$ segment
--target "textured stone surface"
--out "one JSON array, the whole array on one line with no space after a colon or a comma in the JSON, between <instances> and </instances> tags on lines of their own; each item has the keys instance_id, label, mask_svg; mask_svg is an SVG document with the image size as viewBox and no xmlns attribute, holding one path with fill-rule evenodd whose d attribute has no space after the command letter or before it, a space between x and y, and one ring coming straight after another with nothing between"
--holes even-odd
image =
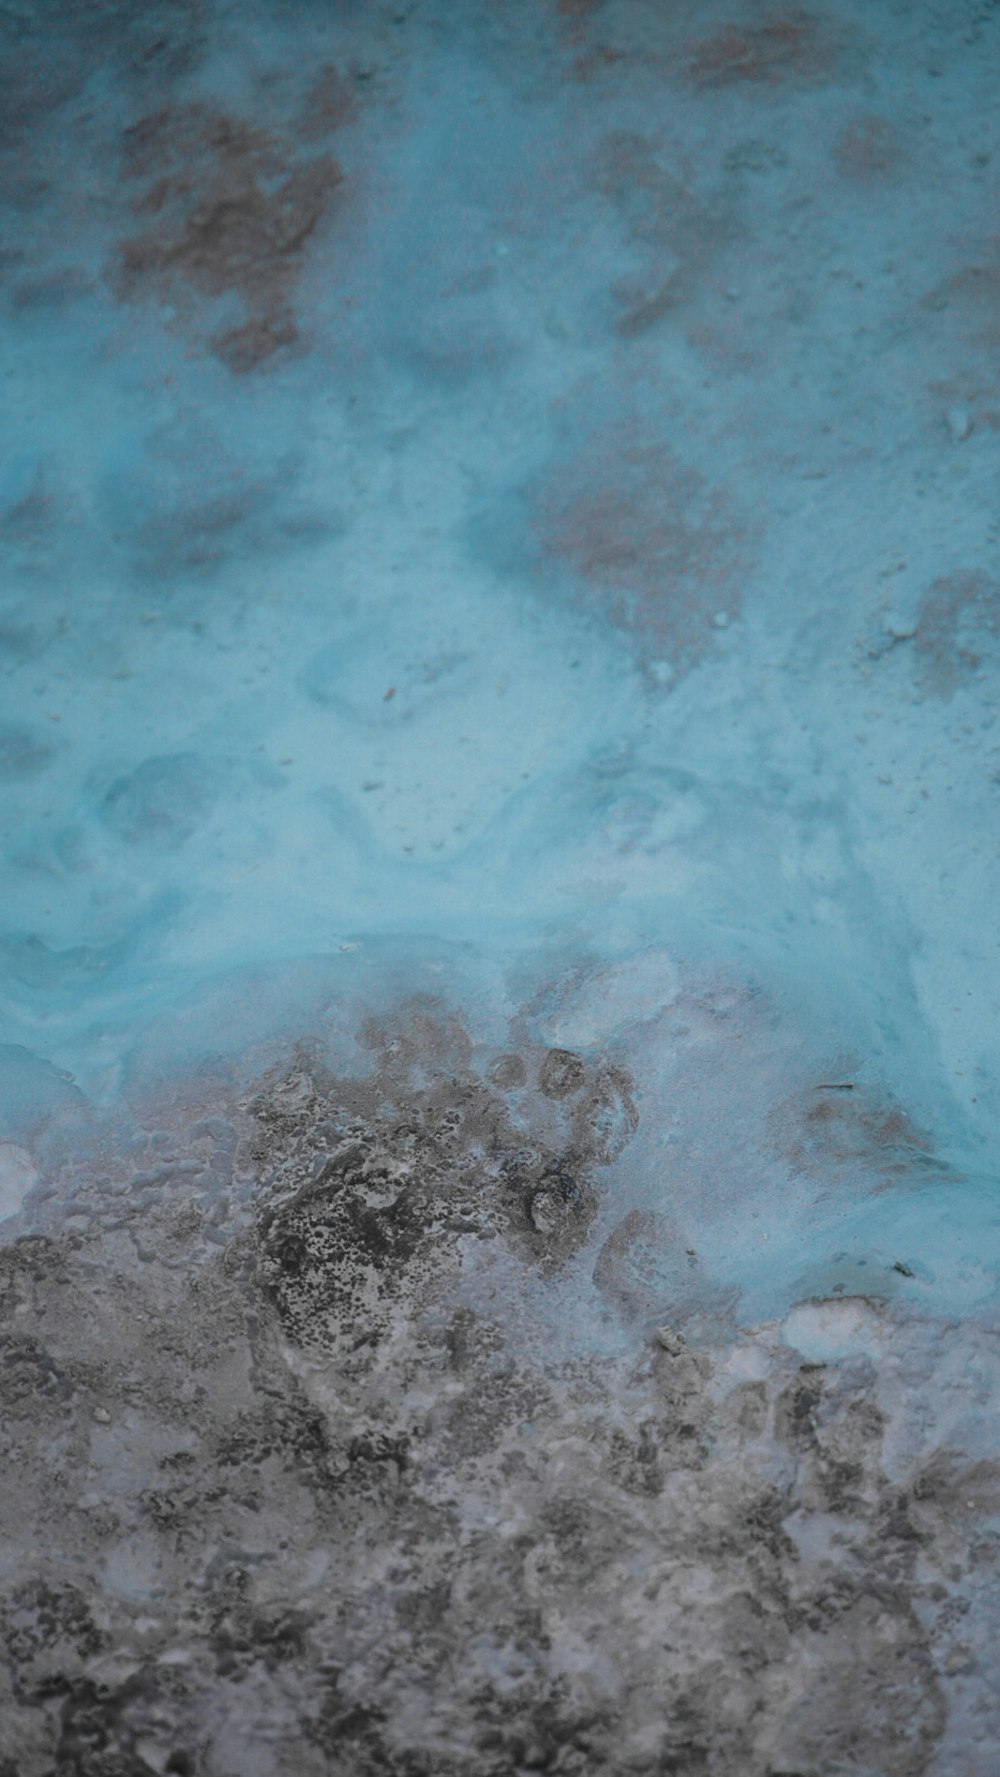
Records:
<instances>
[{"instance_id":1,"label":"textured stone surface","mask_svg":"<svg viewBox=\"0 0 1000 1777\"><path fill-rule=\"evenodd\" d=\"M146 1772L510 1777L517 1772L896 1777L985 1769L974 1746L940 1762L947 1710L992 1656L980 1606L995 1560L1000 1466L964 1448L960 1428L943 1424L949 1387L996 1408L992 1336L917 1319L879 1294L805 1301L781 1322L747 1327L696 1276L673 1304L687 1331L659 1325L610 1354L561 1355L523 1306L590 1272L613 1318L635 1324L636 1242L662 1247L668 1231L633 1211L599 1246L588 1239L601 1190L603 1125L612 1099L636 1126L624 1068L562 1050L508 1049L481 1065L456 1019L420 1002L362 1033L372 1067L341 1078L307 1044L221 1113L153 1137L160 1164L140 1170L109 1148L105 1178L78 1195L69 1225L15 1241L0 1254L3 1707L0 1741L9 1771L107 1777Z\"/></svg>"}]
</instances>

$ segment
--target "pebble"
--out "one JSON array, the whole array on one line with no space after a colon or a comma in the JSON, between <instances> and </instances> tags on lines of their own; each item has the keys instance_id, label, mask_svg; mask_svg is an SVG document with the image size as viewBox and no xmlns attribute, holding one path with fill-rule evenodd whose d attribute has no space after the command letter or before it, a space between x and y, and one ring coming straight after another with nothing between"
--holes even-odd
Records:
<instances>
[{"instance_id":1,"label":"pebble","mask_svg":"<svg viewBox=\"0 0 1000 1777\"><path fill-rule=\"evenodd\" d=\"M899 641L910 639L916 634L916 623L898 610L890 609L885 614L883 621L883 628L884 632Z\"/></svg>"},{"instance_id":2,"label":"pebble","mask_svg":"<svg viewBox=\"0 0 1000 1777\"><path fill-rule=\"evenodd\" d=\"M960 405L954 405L948 409L946 418L948 429L954 442L962 442L969 436L973 429L973 419L967 407Z\"/></svg>"},{"instance_id":3,"label":"pebble","mask_svg":"<svg viewBox=\"0 0 1000 1777\"><path fill-rule=\"evenodd\" d=\"M529 1207L530 1219L536 1231L544 1235L550 1234L556 1231L565 1219L565 1206L554 1192L539 1190L534 1194Z\"/></svg>"},{"instance_id":4,"label":"pebble","mask_svg":"<svg viewBox=\"0 0 1000 1777\"><path fill-rule=\"evenodd\" d=\"M684 1350L686 1346L686 1341L683 1334L668 1326L661 1326L655 1334L656 1341L663 1350L670 1356L679 1356Z\"/></svg>"}]
</instances>

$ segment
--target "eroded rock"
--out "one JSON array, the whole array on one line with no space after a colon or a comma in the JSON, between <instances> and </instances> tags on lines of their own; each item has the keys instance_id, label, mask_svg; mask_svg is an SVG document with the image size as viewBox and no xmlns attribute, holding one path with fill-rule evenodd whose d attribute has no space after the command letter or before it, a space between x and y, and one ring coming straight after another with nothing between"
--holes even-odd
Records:
<instances>
[{"instance_id":1,"label":"eroded rock","mask_svg":"<svg viewBox=\"0 0 1000 1777\"><path fill-rule=\"evenodd\" d=\"M445 1011L417 1002L368 1031L373 1070L341 1076L307 1043L235 1107L175 1130L168 1165L142 1171L128 1193L110 1149L74 1226L3 1249L0 1333L4 1348L0 1515L20 1533L5 1549L0 1604L4 1667L0 1753L17 1772L167 1772L508 1777L514 1771L774 1777L775 1772L932 1773L951 1694L987 1639L975 1583L997 1498L995 1469L960 1446L944 1380L963 1352L977 1367L978 1411L996 1388L988 1334L915 1322L890 1301L813 1297L776 1324L744 1329L663 1216L627 1215L593 1255L591 1215L602 1194L601 1110L610 1089L632 1103L621 1065L523 1048L484 1058ZM603 1311L636 1336L557 1349L531 1314L569 1314L595 1266ZM673 1308L656 1333L642 1318L664 1294Z\"/></svg>"}]
</instances>

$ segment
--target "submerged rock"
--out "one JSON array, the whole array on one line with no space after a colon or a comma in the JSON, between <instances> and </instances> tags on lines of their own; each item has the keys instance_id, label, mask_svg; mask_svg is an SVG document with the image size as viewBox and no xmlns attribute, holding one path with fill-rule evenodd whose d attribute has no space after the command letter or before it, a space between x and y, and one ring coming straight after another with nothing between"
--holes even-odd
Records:
<instances>
[{"instance_id":1,"label":"submerged rock","mask_svg":"<svg viewBox=\"0 0 1000 1777\"><path fill-rule=\"evenodd\" d=\"M5 1650L0 1751L18 1772L173 1772L498 1777L521 1771L647 1776L669 1770L746 1777L839 1771L897 1777L931 1771L961 1675L992 1646L978 1572L1000 1497L1000 1476L954 1408L974 1390L980 1419L1000 1390L989 1332L913 1320L886 1299L811 1298L778 1322L741 1328L698 1261L676 1299L687 1319L605 1346L580 1326L573 1354L545 1331L547 1317L573 1317L595 1258L590 1238L602 1171L579 1107L602 1102L607 1062L581 1062L574 1094L545 1094L543 1055L478 1069L447 1018L422 1005L379 1032L376 1072L336 1076L307 1044L235 1108L177 1130L168 1190L148 1170L123 1197L118 1162L79 1199L75 1225L5 1247L0 1268L0 1333L4 1348L0 1515L21 1528L0 1582L0 1634ZM600 1249L595 1299L632 1327L639 1288L682 1277L670 1225L641 1217ZM226 1187L215 1155L220 1131L234 1160Z\"/></svg>"}]
</instances>

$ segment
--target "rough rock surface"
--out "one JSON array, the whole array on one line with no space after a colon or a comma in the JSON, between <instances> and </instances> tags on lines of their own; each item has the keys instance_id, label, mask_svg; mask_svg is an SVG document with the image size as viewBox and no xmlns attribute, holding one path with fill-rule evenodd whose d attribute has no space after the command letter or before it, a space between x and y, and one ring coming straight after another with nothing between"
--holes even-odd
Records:
<instances>
[{"instance_id":1,"label":"rough rock surface","mask_svg":"<svg viewBox=\"0 0 1000 1777\"><path fill-rule=\"evenodd\" d=\"M669 1318L616 1354L564 1357L524 1307L587 1271L615 1316L629 1311L621 1281L637 1242L667 1237L631 1213L595 1252L593 1225L613 1104L620 1151L637 1118L621 1064L523 1046L482 1060L453 1018L419 1002L364 1033L371 1070L338 1078L308 1044L222 1113L149 1135L145 1164L120 1146L64 1219L0 1252L0 1522L20 1530L0 1550L2 1776L138 1777L147 1771L216 1777L505 1777L531 1772L750 1777L894 1777L983 1771L996 1721L964 1710L970 1675L993 1657L983 1615L997 1551L1000 1472L964 1440L962 1410L990 1409L989 1329L941 1327L873 1294L802 1302L782 1323L740 1328L725 1302L691 1285L678 1331Z\"/></svg>"}]
</instances>

